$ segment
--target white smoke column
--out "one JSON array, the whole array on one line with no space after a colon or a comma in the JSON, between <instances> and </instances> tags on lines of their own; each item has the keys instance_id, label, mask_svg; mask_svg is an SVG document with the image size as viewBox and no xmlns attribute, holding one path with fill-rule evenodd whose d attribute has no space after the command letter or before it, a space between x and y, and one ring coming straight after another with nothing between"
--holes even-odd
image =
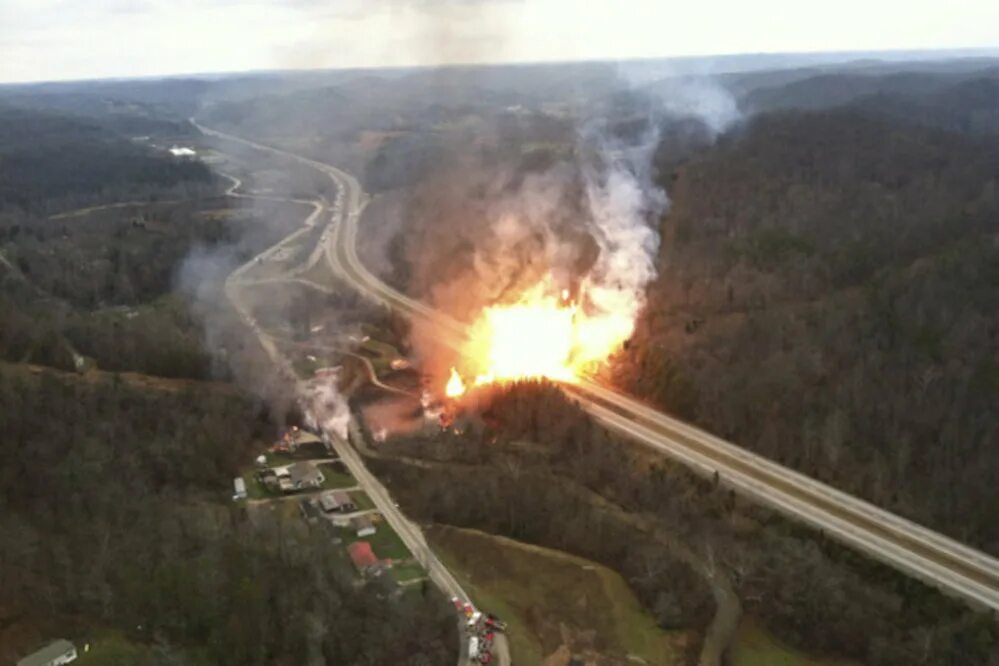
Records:
<instances>
[{"instance_id":1,"label":"white smoke column","mask_svg":"<svg viewBox=\"0 0 999 666\"><path fill-rule=\"evenodd\" d=\"M656 89L655 93L667 115L677 117L695 118L703 122L713 139L737 122L741 116L737 103L731 93L710 79L698 78L682 78L662 84Z\"/></svg>"},{"instance_id":2,"label":"white smoke column","mask_svg":"<svg viewBox=\"0 0 999 666\"><path fill-rule=\"evenodd\" d=\"M305 384L302 390L301 402L307 422L311 427L334 433L342 439L346 439L348 435L348 428L351 414L348 403L338 389L339 372L331 371L319 376Z\"/></svg>"},{"instance_id":3,"label":"white smoke column","mask_svg":"<svg viewBox=\"0 0 999 666\"><path fill-rule=\"evenodd\" d=\"M707 79L682 79L658 90L648 130L636 145L628 146L605 136L598 123L591 126L588 141L595 144L606 165L603 170L591 167L585 170L586 192L600 254L594 266L581 283L588 315L579 328L580 350L606 348L599 341L624 341L632 335L637 316L645 304L645 288L656 276L655 258L659 248L658 221L669 205L667 194L655 184L652 172L652 160L659 143L661 123L681 119L696 118L704 124L713 139L739 119L739 114L734 98L724 89Z\"/></svg>"},{"instance_id":4,"label":"white smoke column","mask_svg":"<svg viewBox=\"0 0 999 666\"><path fill-rule=\"evenodd\" d=\"M645 302L645 286L656 276L655 259L659 244L659 237L655 227L668 202L665 192L656 186L651 179L651 157L658 142L658 132L652 129L636 148L628 148L601 141L600 151L605 156L603 171L592 167L585 172L587 202L595 229L593 234L600 251L597 261L581 282L585 316L577 330L580 351L608 349L607 341L622 342L632 335L635 321ZM584 363L595 359L579 358Z\"/></svg>"}]
</instances>

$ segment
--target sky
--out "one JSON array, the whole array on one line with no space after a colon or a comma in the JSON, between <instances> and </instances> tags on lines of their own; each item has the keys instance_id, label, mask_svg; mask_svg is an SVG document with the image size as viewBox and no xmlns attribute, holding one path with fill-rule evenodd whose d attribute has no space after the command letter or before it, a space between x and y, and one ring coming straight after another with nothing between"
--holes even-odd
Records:
<instances>
[{"instance_id":1,"label":"sky","mask_svg":"<svg viewBox=\"0 0 999 666\"><path fill-rule=\"evenodd\" d=\"M999 47L999 0L577 0L0 0L0 82L58 80L254 70L425 65L456 63L560 61L751 53L987 48Z\"/></svg>"}]
</instances>

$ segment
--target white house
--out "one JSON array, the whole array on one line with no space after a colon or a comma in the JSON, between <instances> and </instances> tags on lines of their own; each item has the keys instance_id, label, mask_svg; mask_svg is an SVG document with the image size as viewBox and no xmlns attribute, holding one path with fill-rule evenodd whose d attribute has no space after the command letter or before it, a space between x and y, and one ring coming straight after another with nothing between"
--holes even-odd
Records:
<instances>
[{"instance_id":1,"label":"white house","mask_svg":"<svg viewBox=\"0 0 999 666\"><path fill-rule=\"evenodd\" d=\"M58 639L39 650L23 658L17 662L17 666L58 666L69 663L76 660L78 655L75 646L70 642L64 639Z\"/></svg>"},{"instance_id":2,"label":"white house","mask_svg":"<svg viewBox=\"0 0 999 666\"><path fill-rule=\"evenodd\" d=\"M376 533L376 529L370 518L365 515L363 516L357 516L351 520L351 524L358 537L363 537L372 535Z\"/></svg>"},{"instance_id":3,"label":"white house","mask_svg":"<svg viewBox=\"0 0 999 666\"><path fill-rule=\"evenodd\" d=\"M233 481L234 491L233 500L236 501L246 499L247 495L246 483L242 477L235 477Z\"/></svg>"}]
</instances>

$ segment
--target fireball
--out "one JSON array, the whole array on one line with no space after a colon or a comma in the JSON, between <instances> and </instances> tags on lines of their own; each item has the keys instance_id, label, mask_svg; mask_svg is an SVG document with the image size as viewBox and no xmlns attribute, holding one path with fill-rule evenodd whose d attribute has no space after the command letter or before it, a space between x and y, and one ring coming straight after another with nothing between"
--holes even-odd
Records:
<instances>
[{"instance_id":1,"label":"fireball","mask_svg":"<svg viewBox=\"0 0 999 666\"><path fill-rule=\"evenodd\" d=\"M633 303L624 303L619 294L595 288L587 296L587 308L571 301L569 290L555 288L551 279L546 279L526 291L515 302L485 307L471 326L468 341L463 349L466 366L476 385L543 378L561 382L574 382L616 351L633 332L635 307ZM452 370L451 382L462 379Z\"/></svg>"}]
</instances>

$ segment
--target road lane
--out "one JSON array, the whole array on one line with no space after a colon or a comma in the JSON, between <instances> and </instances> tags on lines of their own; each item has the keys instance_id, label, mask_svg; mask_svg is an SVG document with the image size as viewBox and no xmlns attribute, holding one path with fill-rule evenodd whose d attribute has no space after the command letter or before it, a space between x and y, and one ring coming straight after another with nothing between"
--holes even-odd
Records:
<instances>
[{"instance_id":1,"label":"road lane","mask_svg":"<svg viewBox=\"0 0 999 666\"><path fill-rule=\"evenodd\" d=\"M794 471L655 410L634 399L586 379L567 388L589 412L615 430L706 475L718 474L721 481L734 489L821 530L844 543L921 580L982 607L999 611L999 562L991 556ZM442 341L459 351L468 332L465 326L442 313L389 287L367 270L355 252L359 219L367 200L356 179L342 171L323 164L315 168L335 174L339 184L347 190L348 214L325 234L327 260L334 269L368 297L408 315L426 318L440 328ZM298 158L306 164L320 164L306 158Z\"/></svg>"},{"instance_id":2,"label":"road lane","mask_svg":"<svg viewBox=\"0 0 999 666\"><path fill-rule=\"evenodd\" d=\"M589 412L613 429L710 477L717 473L723 483L744 494L823 531L842 542L950 594L959 596L978 606L999 611L999 562L993 557L721 439L653 409L636 400L587 379L566 388ZM330 230L327 255L333 268L371 298L411 316L423 317L438 325L442 341L461 353L468 329L459 322L389 287L366 269L355 252L360 210ZM361 187L350 177L348 186Z\"/></svg>"},{"instance_id":3,"label":"road lane","mask_svg":"<svg viewBox=\"0 0 999 666\"><path fill-rule=\"evenodd\" d=\"M331 446L385 519L417 560L427 570L429 579L449 598L456 597L463 602L472 601L457 580L432 551L419 527L403 515L386 489L368 469L354 448L335 433L323 431L323 440ZM314 209L303 223L301 228L260 253L232 272L225 281L225 292L244 321L256 335L268 355L280 370L289 378L297 379L289 361L277 348L272 337L262 330L239 295L239 288L274 280L248 280L243 277L245 273L283 248L298 241L300 236L312 230L322 214L328 210L325 202L243 194L237 191L242 183L238 178L223 174L231 183L225 194L234 197L310 204ZM293 276L304 272L324 255L327 240L325 232L304 265L292 270L289 275ZM510 666L511 662L506 636L499 636L494 646L495 662L501 666ZM341 180L340 171L331 168L322 170L332 177L342 193L354 192L353 205L358 211L363 207L362 199ZM459 638L458 665L467 664L468 639L464 632L464 623L461 617L457 620ZM266 149L266 147L197 126L201 131L219 138L236 140L246 145ZM342 208L336 207L332 216L326 224L333 224Z\"/></svg>"}]
</instances>

